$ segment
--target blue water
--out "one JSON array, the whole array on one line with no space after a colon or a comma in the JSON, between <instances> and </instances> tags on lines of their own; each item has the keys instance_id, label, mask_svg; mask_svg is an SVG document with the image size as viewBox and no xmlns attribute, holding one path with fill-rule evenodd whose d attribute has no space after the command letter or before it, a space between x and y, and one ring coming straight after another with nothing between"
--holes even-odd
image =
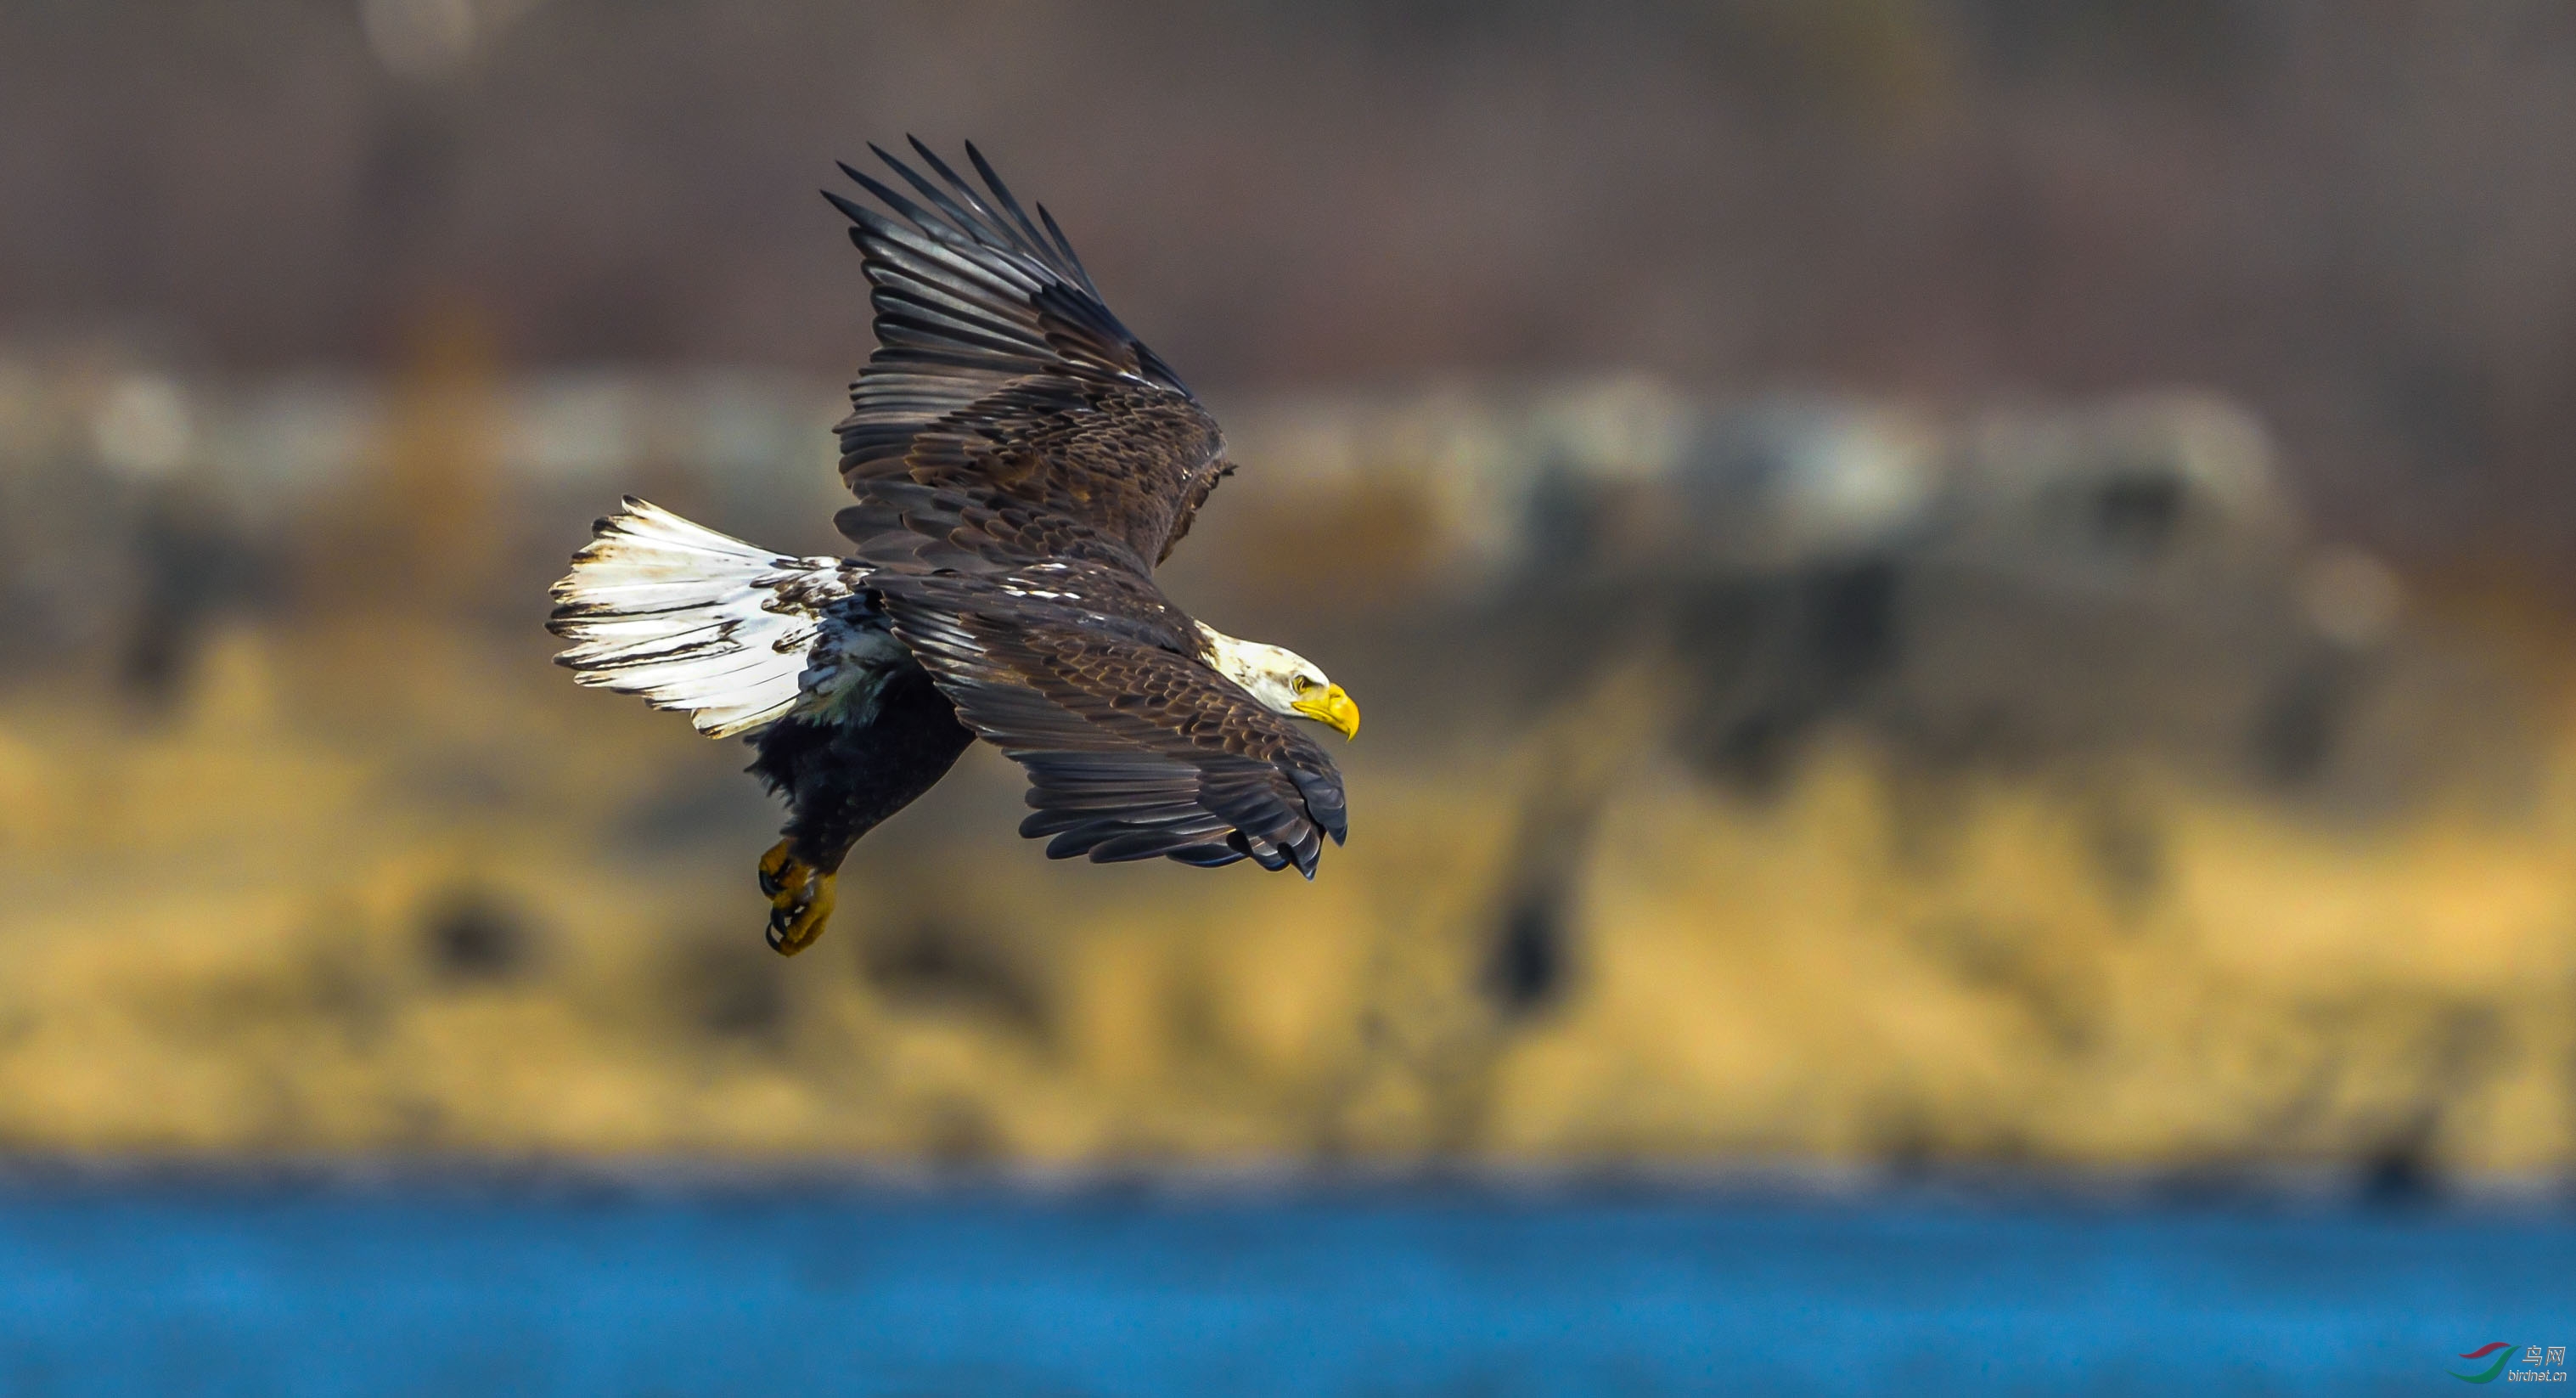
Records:
<instances>
[{"instance_id":1,"label":"blue water","mask_svg":"<svg viewBox=\"0 0 2576 1398\"><path fill-rule=\"evenodd\" d=\"M2576 1214L2233 1205L2109 1205L2021 1198L1369 1190L1202 1194L859 1190L292 1189L90 1185L0 1191L0 1395L1164 1395L1405 1395L2403 1393L2460 1391L2443 1364L2486 1342L2576 1344Z\"/></svg>"}]
</instances>

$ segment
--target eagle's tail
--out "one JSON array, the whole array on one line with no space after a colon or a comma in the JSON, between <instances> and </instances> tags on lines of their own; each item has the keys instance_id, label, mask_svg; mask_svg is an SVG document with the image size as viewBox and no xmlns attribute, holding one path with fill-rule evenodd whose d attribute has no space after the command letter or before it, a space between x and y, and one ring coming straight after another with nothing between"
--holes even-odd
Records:
<instances>
[{"instance_id":1,"label":"eagle's tail","mask_svg":"<svg viewBox=\"0 0 2576 1398\"><path fill-rule=\"evenodd\" d=\"M629 495L618 513L596 522L592 541L573 556L572 571L554 586L549 630L573 644L556 657L581 683L639 695L654 707L688 711L697 730L714 738L743 733L783 717L799 700L799 678L821 627L823 605L849 594L838 559L784 557L708 529Z\"/></svg>"}]
</instances>

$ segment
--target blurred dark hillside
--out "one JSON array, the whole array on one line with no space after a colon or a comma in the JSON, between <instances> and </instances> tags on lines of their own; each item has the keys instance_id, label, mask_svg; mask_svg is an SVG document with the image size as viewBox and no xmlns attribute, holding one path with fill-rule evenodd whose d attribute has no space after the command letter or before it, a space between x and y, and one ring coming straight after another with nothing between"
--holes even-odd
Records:
<instances>
[{"instance_id":1,"label":"blurred dark hillside","mask_svg":"<svg viewBox=\"0 0 2576 1398\"><path fill-rule=\"evenodd\" d=\"M600 0L20 0L0 14L0 298L14 339L115 335L190 369L392 363L428 305L479 306L506 362L701 360L845 373L866 341L855 263L812 189L869 140L975 138L1066 222L1123 314L1198 383L1366 383L1429 373L1636 368L1731 391L1814 383L1951 400L2185 381L2235 396L2276 426L2292 474L2328 523L2424 565L2569 575L2567 441L2576 420L2576 11L2541 0L2432 4L2344 0L1753 0L1610 5L981 3L600 4Z\"/></svg>"}]
</instances>

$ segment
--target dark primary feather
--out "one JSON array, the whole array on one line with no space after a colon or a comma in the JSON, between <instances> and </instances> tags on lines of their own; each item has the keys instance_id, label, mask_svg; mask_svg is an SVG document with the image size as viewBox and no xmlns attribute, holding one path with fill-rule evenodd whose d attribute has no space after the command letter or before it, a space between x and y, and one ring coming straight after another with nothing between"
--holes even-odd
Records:
<instances>
[{"instance_id":1,"label":"dark primary feather","mask_svg":"<svg viewBox=\"0 0 2576 1398\"><path fill-rule=\"evenodd\" d=\"M976 149L967 148L981 191L915 139L911 146L929 174L871 146L911 195L845 164L844 171L891 214L825 192L849 219L872 286L879 347L852 387L852 412L840 425L843 477L859 500L836 521L869 561L892 567L966 568L1073 552L1150 573L1186 532L1193 515L1224 472L1221 433L1176 375L1111 313L1045 208L1034 223Z\"/></svg>"}]
</instances>

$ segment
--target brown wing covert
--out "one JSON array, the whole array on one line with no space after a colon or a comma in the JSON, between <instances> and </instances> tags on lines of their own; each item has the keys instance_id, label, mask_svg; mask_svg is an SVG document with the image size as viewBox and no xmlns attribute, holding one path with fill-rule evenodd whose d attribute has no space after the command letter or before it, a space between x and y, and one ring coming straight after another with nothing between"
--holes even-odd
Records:
<instances>
[{"instance_id":1,"label":"brown wing covert","mask_svg":"<svg viewBox=\"0 0 2576 1398\"><path fill-rule=\"evenodd\" d=\"M1325 834L1340 842L1347 834L1346 804L1339 775L1324 752L1285 718L1271 713L1202 663L1147 639L1140 629L1082 625L1079 601L981 590L962 606L955 579L887 579L885 596L897 633L931 672L967 724L1022 764L1032 780L1023 835L1050 836L1049 856L1087 855L1097 863L1161 857L1216 866L1248 857L1273 870L1293 866L1312 878Z\"/></svg>"}]
</instances>

